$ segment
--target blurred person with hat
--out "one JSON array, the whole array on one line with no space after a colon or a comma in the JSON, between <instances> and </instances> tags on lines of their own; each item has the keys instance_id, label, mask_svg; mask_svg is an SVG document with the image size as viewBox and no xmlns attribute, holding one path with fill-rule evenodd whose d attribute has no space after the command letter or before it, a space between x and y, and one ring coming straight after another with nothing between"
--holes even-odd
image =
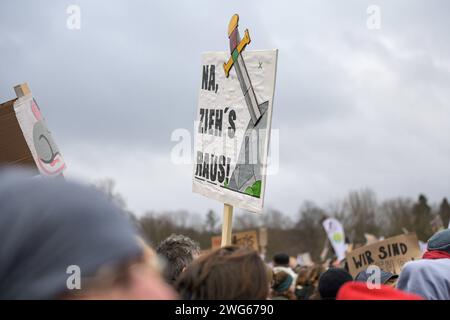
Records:
<instances>
[{"instance_id":1,"label":"blurred person with hat","mask_svg":"<svg viewBox=\"0 0 450 320\"><path fill-rule=\"evenodd\" d=\"M422 260L410 261L404 265L399 277L397 288L412 293L419 295L428 300L450 300L450 229L446 229L434 234L428 241L427 246L427 250L423 255Z\"/></svg>"},{"instance_id":2,"label":"blurred person with hat","mask_svg":"<svg viewBox=\"0 0 450 320\"><path fill-rule=\"evenodd\" d=\"M164 277L169 284L174 285L178 277L192 261L200 255L200 248L199 244L188 237L183 235L172 234L158 245L156 252L163 257L166 265L164 269Z\"/></svg>"},{"instance_id":3,"label":"blurred person with hat","mask_svg":"<svg viewBox=\"0 0 450 320\"><path fill-rule=\"evenodd\" d=\"M319 280L318 289L321 299L326 300L332 300L336 299L337 294L342 285L353 280L352 276L344 269L334 268L330 268L321 275Z\"/></svg>"},{"instance_id":4,"label":"blurred person with hat","mask_svg":"<svg viewBox=\"0 0 450 320\"><path fill-rule=\"evenodd\" d=\"M275 274L282 271L285 272L291 276L293 280L294 284L295 284L297 276L297 275L294 271L290 266L290 262L291 262L290 256L284 253L278 253L273 256L273 270L274 274Z\"/></svg>"},{"instance_id":5,"label":"blurred person with hat","mask_svg":"<svg viewBox=\"0 0 450 320\"><path fill-rule=\"evenodd\" d=\"M154 253L145 246L125 214L102 193L92 188L63 180L46 178L30 179L28 173L21 171L2 171L0 175L0 253L0 299L173 299L177 296L164 282L155 267Z\"/></svg>"},{"instance_id":6,"label":"blurred person with hat","mask_svg":"<svg viewBox=\"0 0 450 320\"><path fill-rule=\"evenodd\" d=\"M295 286L295 291L294 291L297 298L297 300L307 300L311 297L315 290L314 281L312 276L311 275L314 269L311 267L303 267L303 268L299 270Z\"/></svg>"},{"instance_id":7,"label":"blurred person with hat","mask_svg":"<svg viewBox=\"0 0 450 320\"><path fill-rule=\"evenodd\" d=\"M393 287L395 287L397 279L398 279L398 275L388 272L385 271L380 269L380 283L382 284L389 285ZM363 271L359 272L355 278L355 281L362 282L366 282L371 278L369 277L374 276L370 273L369 273L367 269L363 270Z\"/></svg>"},{"instance_id":8,"label":"blurred person with hat","mask_svg":"<svg viewBox=\"0 0 450 320\"><path fill-rule=\"evenodd\" d=\"M283 271L280 271L274 275L271 288L271 300L296 300L296 297L292 289L293 285L293 280L292 276L287 273Z\"/></svg>"},{"instance_id":9,"label":"blurred person with hat","mask_svg":"<svg viewBox=\"0 0 450 320\"><path fill-rule=\"evenodd\" d=\"M267 267L261 259L258 253L254 250L249 248L233 246L227 246L215 250L207 254L201 256L192 262L180 276L176 282L175 287L182 299L189 300L263 300L267 299L269 292L269 287Z\"/></svg>"}]
</instances>

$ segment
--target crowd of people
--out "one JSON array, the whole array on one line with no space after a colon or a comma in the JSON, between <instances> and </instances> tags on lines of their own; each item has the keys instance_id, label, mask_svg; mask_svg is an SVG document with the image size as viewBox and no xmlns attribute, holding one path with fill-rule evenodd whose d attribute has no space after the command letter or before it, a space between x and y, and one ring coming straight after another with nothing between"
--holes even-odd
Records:
<instances>
[{"instance_id":1,"label":"crowd of people","mask_svg":"<svg viewBox=\"0 0 450 320\"><path fill-rule=\"evenodd\" d=\"M305 300L332 299L343 300L366 299L419 299L450 300L450 230L441 231L432 236L427 243L427 250L422 259L406 263L399 276L382 270L380 276L381 284L374 288L368 285L371 274L366 270L353 277L343 263L340 267L319 265L302 266L294 264L287 254L281 253L274 255L270 262L265 262L257 251L250 248L229 246L203 253L197 242L183 235L173 235L158 244L149 244L141 237L138 229L121 210L103 194L91 187L60 179L30 178L22 172L0 172L0 295L0 299L141 299L228 300L233 299L254 300Z\"/></svg>"}]
</instances>

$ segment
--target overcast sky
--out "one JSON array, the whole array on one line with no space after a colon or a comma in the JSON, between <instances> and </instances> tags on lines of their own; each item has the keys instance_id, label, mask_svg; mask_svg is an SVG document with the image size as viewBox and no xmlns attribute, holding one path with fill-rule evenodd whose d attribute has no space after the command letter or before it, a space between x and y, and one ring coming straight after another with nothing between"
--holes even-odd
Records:
<instances>
[{"instance_id":1,"label":"overcast sky","mask_svg":"<svg viewBox=\"0 0 450 320\"><path fill-rule=\"evenodd\" d=\"M279 48L278 65L272 127L280 132L280 165L278 174L267 177L265 206L294 215L304 200L311 200L323 205L343 197L351 190L372 188L380 200L400 196L416 197L423 191L433 203L450 194L450 2L444 0L346 1L110 1L23 1L0 1L0 102L14 98L13 85L28 81L67 164L66 176L91 182L107 177L116 179L118 191L126 198L129 208L140 215L146 210L172 210L185 209L201 213L211 208L220 211L222 204L192 193L192 168L188 165L175 165L170 162L171 134L177 127L192 130L197 105L200 82L200 56L203 51L223 51L228 49L227 26L232 13L240 13L240 28L249 28L253 40L247 50ZM69 30L66 26L67 6L78 4L81 10L81 30ZM374 4L381 8L381 30L367 29L367 7Z\"/></svg>"}]
</instances>

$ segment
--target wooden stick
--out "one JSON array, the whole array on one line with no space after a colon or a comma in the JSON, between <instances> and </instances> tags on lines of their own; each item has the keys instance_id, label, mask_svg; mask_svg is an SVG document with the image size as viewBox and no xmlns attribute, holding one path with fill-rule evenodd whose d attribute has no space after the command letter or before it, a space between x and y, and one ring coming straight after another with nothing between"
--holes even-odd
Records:
<instances>
[{"instance_id":1,"label":"wooden stick","mask_svg":"<svg viewBox=\"0 0 450 320\"><path fill-rule=\"evenodd\" d=\"M225 203L224 206L223 217L222 232L221 247L231 245L232 227L233 210L233 206L230 205Z\"/></svg>"}]
</instances>

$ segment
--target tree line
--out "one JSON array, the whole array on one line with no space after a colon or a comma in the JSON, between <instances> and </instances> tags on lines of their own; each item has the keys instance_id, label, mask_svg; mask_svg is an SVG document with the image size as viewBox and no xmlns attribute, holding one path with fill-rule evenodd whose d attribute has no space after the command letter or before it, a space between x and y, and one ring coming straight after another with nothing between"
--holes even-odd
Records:
<instances>
[{"instance_id":1,"label":"tree line","mask_svg":"<svg viewBox=\"0 0 450 320\"><path fill-rule=\"evenodd\" d=\"M350 191L344 199L336 201L325 206L320 206L311 201L304 201L300 206L297 214L293 216L274 209L266 209L264 213L260 215L237 211L233 220L233 231L242 231L266 227L268 232L267 256L271 257L275 252L283 252L295 256L299 253L309 252L314 261L320 261L320 256L327 242L327 237L321 222L328 217L335 217L343 224L347 242L358 246L366 243L366 234L387 238L396 235L409 232L415 232L420 240L424 242L441 226L448 227L450 218L450 206L446 197L438 204L430 203L425 194L420 194L416 200L400 197L378 201L375 192L369 189ZM176 211L148 211L139 218L127 209L127 212L141 230L147 240L156 245L172 233L183 234L199 242L202 249L206 250L211 247L211 237L221 233L221 214L211 210L205 213L184 210ZM114 183L110 178L95 184L98 188L107 194L110 199L126 209L126 204L123 197L116 191Z\"/></svg>"}]
</instances>

